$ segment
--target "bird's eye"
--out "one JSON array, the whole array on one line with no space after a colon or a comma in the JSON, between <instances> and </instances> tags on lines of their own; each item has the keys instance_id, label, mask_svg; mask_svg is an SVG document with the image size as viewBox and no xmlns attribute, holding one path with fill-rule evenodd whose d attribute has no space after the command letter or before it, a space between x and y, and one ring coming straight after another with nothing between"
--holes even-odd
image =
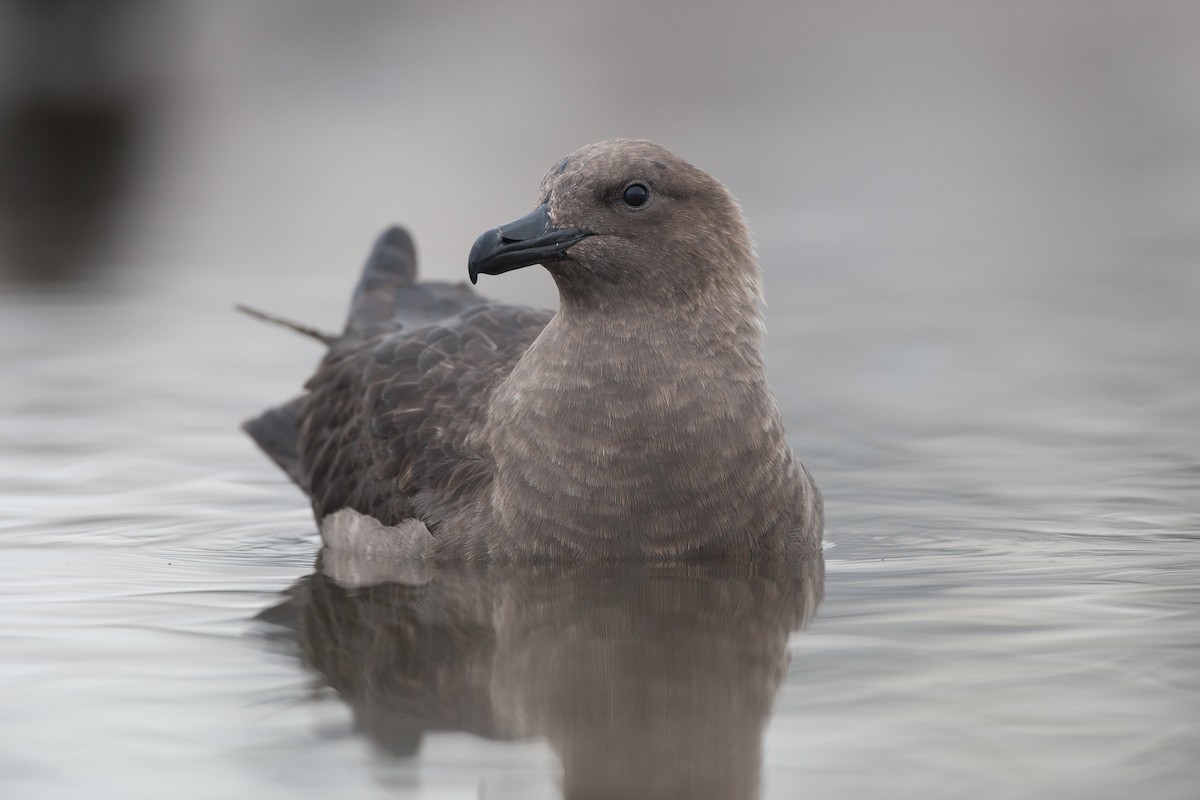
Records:
<instances>
[{"instance_id":1,"label":"bird's eye","mask_svg":"<svg viewBox=\"0 0 1200 800\"><path fill-rule=\"evenodd\" d=\"M629 206L635 208L643 206L649 200L650 194L648 187L640 183L635 183L626 187L622 195L623 202Z\"/></svg>"}]
</instances>

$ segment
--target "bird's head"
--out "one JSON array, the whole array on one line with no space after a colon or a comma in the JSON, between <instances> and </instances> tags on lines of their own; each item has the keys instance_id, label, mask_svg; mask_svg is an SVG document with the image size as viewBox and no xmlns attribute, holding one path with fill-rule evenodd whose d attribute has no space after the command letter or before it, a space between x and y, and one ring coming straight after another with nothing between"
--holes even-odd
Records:
<instances>
[{"instance_id":1,"label":"bird's head","mask_svg":"<svg viewBox=\"0 0 1200 800\"><path fill-rule=\"evenodd\" d=\"M679 308L696 304L756 302L760 293L760 276L749 233L736 200L720 182L662 147L646 140L612 139L580 148L553 167L542 180L536 208L523 217L485 232L476 241L470 254L469 272L473 283L481 273L495 275L533 264L544 264L558 285L564 306L645 303Z\"/></svg>"}]
</instances>

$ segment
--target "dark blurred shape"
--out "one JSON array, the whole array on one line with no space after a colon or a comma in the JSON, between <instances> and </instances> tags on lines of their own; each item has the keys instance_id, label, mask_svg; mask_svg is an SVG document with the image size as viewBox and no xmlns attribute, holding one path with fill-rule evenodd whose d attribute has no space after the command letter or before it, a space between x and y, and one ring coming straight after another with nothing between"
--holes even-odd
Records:
<instances>
[{"instance_id":1,"label":"dark blurred shape","mask_svg":"<svg viewBox=\"0 0 1200 800\"><path fill-rule=\"evenodd\" d=\"M69 280L104 260L98 257L107 247L114 226L114 207L126 191L130 152L137 121L129 109L116 104L62 104L52 99L28 100L5 110L0 129L0 240L3 244L3 264L19 280L50 284Z\"/></svg>"},{"instance_id":2,"label":"dark blurred shape","mask_svg":"<svg viewBox=\"0 0 1200 800\"><path fill-rule=\"evenodd\" d=\"M112 242L119 206L128 191L145 121L146 103L138 82L138 49L130 38L147 4L125 0L9 0L0 4L0 23L3 27L3 81L0 85L0 269L22 281L47 285L69 281L106 262L105 254Z\"/></svg>"},{"instance_id":3,"label":"dark blurred shape","mask_svg":"<svg viewBox=\"0 0 1200 800\"><path fill-rule=\"evenodd\" d=\"M345 563L346 556L326 551L318 562L318 572L297 582L284 603L263 612L261 618L282 628L282 639L296 644L300 659L319 673L352 709L358 727L387 754L414 755L427 731L464 731L495 740L543 737L562 760L564 796L570 798L754 798L759 792L763 733L788 664L787 638L810 622L823 593L822 559L765 565L511 567L495 565L420 566L400 581L356 585L364 574L379 574L376 564Z\"/></svg>"}]
</instances>

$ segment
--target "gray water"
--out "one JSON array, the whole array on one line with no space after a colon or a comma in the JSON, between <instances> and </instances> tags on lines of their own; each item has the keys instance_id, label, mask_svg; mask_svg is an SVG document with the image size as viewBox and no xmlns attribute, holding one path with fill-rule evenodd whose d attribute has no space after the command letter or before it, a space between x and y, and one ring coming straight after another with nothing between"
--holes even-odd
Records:
<instances>
[{"instance_id":1,"label":"gray water","mask_svg":"<svg viewBox=\"0 0 1200 800\"><path fill-rule=\"evenodd\" d=\"M1193 798L1200 778L1200 15L1190 3L772 4L646 8L633 4L434 8L228 3L138 5L116 66L86 74L124 92L107 142L125 177L67 211L5 173L0 261L0 558L0 793L5 797L554 797L575 781L623 797L641 780L701 793L689 780L763 798ZM237 430L238 421L294 393L320 354L312 343L232 314L242 301L333 329L372 236L394 220L414 229L429 276L460 278L473 236L528 209L542 171L577 145L615 134L653 137L720 177L739 195L756 235L767 284L768 370L795 448L826 494L824 596L815 566L782 577L720 572L432 572L364 586L361 565L318 562L318 536L304 500ZM500 299L553 304L550 279L529 269L481 287ZM13 41L10 2L0 32Z\"/></svg>"}]
</instances>

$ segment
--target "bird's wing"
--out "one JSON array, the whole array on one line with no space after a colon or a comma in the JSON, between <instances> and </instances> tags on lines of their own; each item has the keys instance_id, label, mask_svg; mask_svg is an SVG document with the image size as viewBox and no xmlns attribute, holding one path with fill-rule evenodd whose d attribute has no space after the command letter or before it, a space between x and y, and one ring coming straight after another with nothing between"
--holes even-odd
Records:
<instances>
[{"instance_id":1,"label":"bird's wing","mask_svg":"<svg viewBox=\"0 0 1200 800\"><path fill-rule=\"evenodd\" d=\"M310 495L318 519L347 506L391 525L416 515L435 533L439 520L483 489L491 478L491 461L474 434L484 426L490 395L548 322L551 313L512 306L482 304L445 322L410 331L378 335L365 341L335 345L310 380L300 411L299 461L303 486Z\"/></svg>"},{"instance_id":2,"label":"bird's wing","mask_svg":"<svg viewBox=\"0 0 1200 800\"><path fill-rule=\"evenodd\" d=\"M308 393L269 410L242 425L255 441L312 499L317 518L347 506L392 525L427 506L432 524L453 500L468 497L471 488L487 478L489 465L467 439L483 423L489 395L549 320L550 313L491 303L462 283L417 282L417 261L412 239L404 229L394 227L381 234L368 258L351 301L350 311L343 334L318 336L331 347L307 386Z\"/></svg>"}]
</instances>

